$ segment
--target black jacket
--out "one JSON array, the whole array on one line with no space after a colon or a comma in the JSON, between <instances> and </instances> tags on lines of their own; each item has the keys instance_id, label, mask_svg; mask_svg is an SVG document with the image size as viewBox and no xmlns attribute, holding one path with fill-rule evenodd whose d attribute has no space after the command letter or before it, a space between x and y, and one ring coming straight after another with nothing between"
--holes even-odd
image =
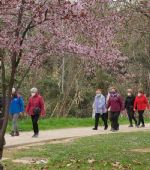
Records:
<instances>
[{"instance_id":1,"label":"black jacket","mask_svg":"<svg viewBox=\"0 0 150 170\"><path fill-rule=\"evenodd\" d=\"M125 102L125 109L133 109L134 107L135 96L131 95L133 96L127 96Z\"/></svg>"}]
</instances>

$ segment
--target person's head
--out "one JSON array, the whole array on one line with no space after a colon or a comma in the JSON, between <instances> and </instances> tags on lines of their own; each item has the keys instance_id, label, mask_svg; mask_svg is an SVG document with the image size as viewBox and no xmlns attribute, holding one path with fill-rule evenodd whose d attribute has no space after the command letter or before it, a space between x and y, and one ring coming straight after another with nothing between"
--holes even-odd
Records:
<instances>
[{"instance_id":1,"label":"person's head","mask_svg":"<svg viewBox=\"0 0 150 170\"><path fill-rule=\"evenodd\" d=\"M130 96L134 93L133 92L132 89L128 89L127 91L127 95Z\"/></svg>"},{"instance_id":2,"label":"person's head","mask_svg":"<svg viewBox=\"0 0 150 170\"><path fill-rule=\"evenodd\" d=\"M102 90L100 89L96 89L96 95L98 95L102 94Z\"/></svg>"},{"instance_id":3,"label":"person's head","mask_svg":"<svg viewBox=\"0 0 150 170\"><path fill-rule=\"evenodd\" d=\"M117 90L114 86L113 88L112 86L111 91L112 94L117 93Z\"/></svg>"},{"instance_id":4,"label":"person's head","mask_svg":"<svg viewBox=\"0 0 150 170\"><path fill-rule=\"evenodd\" d=\"M17 91L13 86L12 91L12 97L17 97Z\"/></svg>"},{"instance_id":5,"label":"person's head","mask_svg":"<svg viewBox=\"0 0 150 170\"><path fill-rule=\"evenodd\" d=\"M13 86L12 90L12 94L15 94L16 92L16 90Z\"/></svg>"},{"instance_id":6,"label":"person's head","mask_svg":"<svg viewBox=\"0 0 150 170\"><path fill-rule=\"evenodd\" d=\"M30 90L31 94L32 97L36 95L37 93L38 95L38 89L34 87Z\"/></svg>"},{"instance_id":7,"label":"person's head","mask_svg":"<svg viewBox=\"0 0 150 170\"><path fill-rule=\"evenodd\" d=\"M138 95L139 97L143 95L144 93L145 92L141 89L139 90L138 91Z\"/></svg>"}]
</instances>

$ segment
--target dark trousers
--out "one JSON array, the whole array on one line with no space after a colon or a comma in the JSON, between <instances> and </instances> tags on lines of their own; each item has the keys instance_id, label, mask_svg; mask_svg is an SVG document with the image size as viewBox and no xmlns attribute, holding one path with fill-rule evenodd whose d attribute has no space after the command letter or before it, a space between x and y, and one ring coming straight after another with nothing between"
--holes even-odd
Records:
<instances>
[{"instance_id":1,"label":"dark trousers","mask_svg":"<svg viewBox=\"0 0 150 170\"><path fill-rule=\"evenodd\" d=\"M31 116L32 122L34 133L34 134L38 134L39 132L38 124L39 114L35 114L37 115L33 115Z\"/></svg>"},{"instance_id":2,"label":"dark trousers","mask_svg":"<svg viewBox=\"0 0 150 170\"><path fill-rule=\"evenodd\" d=\"M134 120L134 121L137 126L137 121L135 117L135 113L133 109L132 108L130 109L131 108L127 109L128 118L129 118L130 125L132 125L132 120Z\"/></svg>"},{"instance_id":3,"label":"dark trousers","mask_svg":"<svg viewBox=\"0 0 150 170\"><path fill-rule=\"evenodd\" d=\"M110 116L111 128L114 130L119 130L119 123L118 123L120 112L110 112Z\"/></svg>"},{"instance_id":4,"label":"dark trousers","mask_svg":"<svg viewBox=\"0 0 150 170\"><path fill-rule=\"evenodd\" d=\"M95 127L97 130L99 122L99 118L101 117L101 119L102 119L104 123L104 127L107 128L108 126L107 122L108 118L108 113L104 113L101 115L100 113L96 113L95 116Z\"/></svg>"},{"instance_id":5,"label":"dark trousers","mask_svg":"<svg viewBox=\"0 0 150 170\"><path fill-rule=\"evenodd\" d=\"M144 120L143 113L144 115L144 110L140 110L138 111L139 117L138 124L139 126L142 122L142 125L145 125Z\"/></svg>"}]
</instances>

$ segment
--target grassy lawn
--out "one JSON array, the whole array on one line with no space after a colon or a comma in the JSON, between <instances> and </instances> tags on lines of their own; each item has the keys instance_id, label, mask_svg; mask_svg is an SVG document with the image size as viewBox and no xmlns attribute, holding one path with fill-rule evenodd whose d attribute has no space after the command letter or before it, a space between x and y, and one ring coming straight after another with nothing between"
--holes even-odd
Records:
<instances>
[{"instance_id":1,"label":"grassy lawn","mask_svg":"<svg viewBox=\"0 0 150 170\"><path fill-rule=\"evenodd\" d=\"M43 130L53 129L68 128L82 127L86 127L93 126L94 122L94 119L90 118L43 118L45 119L40 119L39 124L40 129ZM19 129L22 131L31 131L32 129L32 125L31 120L28 116L27 118L21 119L18 121L19 125ZM120 117L120 124L128 124L128 119L125 117ZM7 131L8 133L11 129L11 121L9 121ZM150 119L146 118L146 122L149 122L149 120ZM100 123L102 126L102 122L100 119Z\"/></svg>"},{"instance_id":2,"label":"grassy lawn","mask_svg":"<svg viewBox=\"0 0 150 170\"><path fill-rule=\"evenodd\" d=\"M32 164L30 165L26 165L14 163L10 160L4 161L5 170L46 170L75 170L79 169L84 170L120 170L118 169L125 170L150 170L150 152L145 153L140 152L138 153L131 150L138 149L149 148L149 152L150 150L150 132L137 132L135 133L123 133L104 135L100 135L92 137L87 137L79 139L69 143L59 144L48 144L38 147L34 146L29 149L23 149L18 151L11 149L11 151L5 151L5 157L9 157L12 159L16 159L26 157L33 157L48 158L48 163L45 165L36 165Z\"/></svg>"}]
</instances>

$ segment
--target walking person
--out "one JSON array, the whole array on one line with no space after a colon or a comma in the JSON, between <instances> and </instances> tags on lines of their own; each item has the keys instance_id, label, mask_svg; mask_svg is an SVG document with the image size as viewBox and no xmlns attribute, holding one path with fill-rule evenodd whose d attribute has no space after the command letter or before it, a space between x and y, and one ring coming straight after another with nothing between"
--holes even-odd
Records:
<instances>
[{"instance_id":1,"label":"walking person","mask_svg":"<svg viewBox=\"0 0 150 170\"><path fill-rule=\"evenodd\" d=\"M31 94L31 98L30 96L28 104L26 108L26 112L31 116L33 128L34 134L32 137L38 137L39 134L38 121L40 117L40 116L44 116L45 114L45 109L43 97L40 94L39 96L38 89L34 87L35 88L33 88L30 90Z\"/></svg>"},{"instance_id":2,"label":"walking person","mask_svg":"<svg viewBox=\"0 0 150 170\"><path fill-rule=\"evenodd\" d=\"M12 89L12 94L10 104L9 113L12 120L12 130L10 134L12 136L19 136L18 123L17 123L19 116L23 111L24 113L24 103L23 99L17 92L15 88Z\"/></svg>"},{"instance_id":3,"label":"walking person","mask_svg":"<svg viewBox=\"0 0 150 170\"><path fill-rule=\"evenodd\" d=\"M112 87L111 89L110 96L108 100L107 107L107 109L110 108L110 117L111 127L111 131L115 132L115 131L119 130L119 121L118 123L120 113L123 109L123 102L121 97L117 92L116 88Z\"/></svg>"},{"instance_id":4,"label":"walking person","mask_svg":"<svg viewBox=\"0 0 150 170\"><path fill-rule=\"evenodd\" d=\"M94 126L93 130L97 130L98 128L99 120L100 116L103 121L104 125L104 130L107 130L108 126L107 122L108 116L106 108L106 100L103 94L102 93L101 89L97 89L96 92L95 100L94 101L93 105L93 109L95 113L95 128Z\"/></svg>"},{"instance_id":5,"label":"walking person","mask_svg":"<svg viewBox=\"0 0 150 170\"><path fill-rule=\"evenodd\" d=\"M133 122L132 121L134 120L136 128L138 126L137 121L135 117L134 105L135 97L133 94L133 93L132 89L128 89L127 92L127 96L125 102L125 109L126 109L130 125L129 126L129 127L133 127Z\"/></svg>"},{"instance_id":6,"label":"walking person","mask_svg":"<svg viewBox=\"0 0 150 170\"><path fill-rule=\"evenodd\" d=\"M142 125L141 126L141 127L145 127L144 118L143 113L144 115L144 111L148 108L148 100L146 96L145 96L143 91L141 89L140 91L139 89L138 94L135 99L134 104L134 111L138 111L139 118L138 122L138 126Z\"/></svg>"}]
</instances>

